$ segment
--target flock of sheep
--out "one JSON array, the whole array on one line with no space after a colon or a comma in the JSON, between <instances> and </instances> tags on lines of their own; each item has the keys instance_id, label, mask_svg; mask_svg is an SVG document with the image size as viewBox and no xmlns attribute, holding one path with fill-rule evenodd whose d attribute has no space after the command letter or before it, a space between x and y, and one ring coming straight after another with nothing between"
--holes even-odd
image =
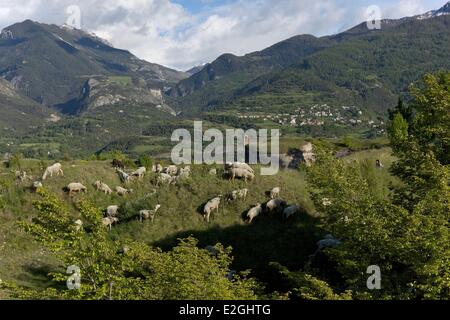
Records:
<instances>
[{"instance_id":1,"label":"flock of sheep","mask_svg":"<svg viewBox=\"0 0 450 320\"><path fill-rule=\"evenodd\" d=\"M264 213L272 214L275 213L282 214L283 221L287 221L295 215L300 213L301 208L297 205L288 205L288 203L280 198L281 188L276 186L266 194L271 198L264 204L258 203L247 211L246 216L246 220L250 224L259 216ZM187 166L183 168L178 168L175 164L164 168L161 164L152 165L152 172L158 176L156 182L158 186L162 184L172 185L183 179L189 178L191 174L191 168ZM209 223L211 215L216 211L218 212L222 202L228 202L247 199L249 189L239 189L231 192L224 196L220 195L208 201L203 208L203 216L205 221ZM224 169L224 175L231 180L237 179L242 179L246 182L255 179L255 171L246 163L235 162L225 164ZM114 160L112 164L116 171L121 181L126 184L130 182L134 179L142 180L147 172L146 167L141 167L130 173L126 173L124 164L118 160ZM41 181L35 181L32 186L35 190L39 188L43 187L43 181L54 176L64 176L61 163L56 163L46 168ZM106 207L105 216L102 220L103 225L111 230L113 225L119 222L118 215L120 208L117 204ZM157 213L161 206L159 203L152 209L148 209L139 211L139 221L149 220L153 223ZM317 243L319 250L328 247L335 247L341 243L340 239L335 239L332 235L328 235ZM74 182L67 185L65 189L70 195L81 192L87 192L87 187L78 182ZM108 185L101 181L96 181L92 184L96 190L110 196L114 192ZM128 189L118 186L115 189L117 195L124 196L133 192L133 189ZM28 178L25 172L17 172L16 176L22 181ZM76 220L75 225L77 230L81 229L83 224L81 220ZM209 171L209 175L217 175L217 169L213 169Z\"/></svg>"}]
</instances>

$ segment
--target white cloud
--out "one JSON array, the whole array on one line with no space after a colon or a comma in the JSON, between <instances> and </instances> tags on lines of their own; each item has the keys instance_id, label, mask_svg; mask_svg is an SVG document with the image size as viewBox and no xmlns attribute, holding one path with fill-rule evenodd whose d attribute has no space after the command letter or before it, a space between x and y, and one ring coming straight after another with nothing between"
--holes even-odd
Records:
<instances>
[{"instance_id":1,"label":"white cloud","mask_svg":"<svg viewBox=\"0 0 450 320\"><path fill-rule=\"evenodd\" d=\"M82 17L81 22L84 29L92 31L113 43L116 47L128 49L139 57L150 61L181 69L213 60L222 53L232 53L240 55L253 51L260 50L286 38L299 34L327 35L352 26L364 20L363 12L373 2L369 0L346 1L348 0L236 0L223 5L211 5L213 1L205 0L207 10L193 14L184 7L169 0L79 0L0 0L0 21L2 27L27 19L48 23L62 24L67 20L66 7L76 4L80 6ZM442 0L381 0L381 4L385 17L392 18L417 14L438 7Z\"/></svg>"}]
</instances>

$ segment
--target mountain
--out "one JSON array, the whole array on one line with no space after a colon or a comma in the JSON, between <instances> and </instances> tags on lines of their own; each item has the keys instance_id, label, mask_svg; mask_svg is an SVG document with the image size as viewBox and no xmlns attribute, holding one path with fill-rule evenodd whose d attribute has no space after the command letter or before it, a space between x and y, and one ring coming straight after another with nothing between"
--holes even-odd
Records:
<instances>
[{"instance_id":1,"label":"mountain","mask_svg":"<svg viewBox=\"0 0 450 320\"><path fill-rule=\"evenodd\" d=\"M381 30L369 30L365 22L340 34L318 38L306 35L295 37L279 43L267 49L240 57L228 54L220 57L201 71L182 81L168 93L174 101L172 105L186 113L243 111L248 110L267 113L278 113L312 105L325 103L337 106L348 105L357 105L372 114L382 115L395 104L399 96L405 92L409 84L419 79L424 73L437 71L441 69L450 69L450 16L448 15L450 3L447 3L443 8L433 11L426 20L416 17L393 20L383 20Z\"/></svg>"},{"instance_id":2,"label":"mountain","mask_svg":"<svg viewBox=\"0 0 450 320\"><path fill-rule=\"evenodd\" d=\"M450 0L448 3L438 10L433 10L421 15L416 16L415 18L419 19L419 20L432 18L445 15L450 15Z\"/></svg>"},{"instance_id":3,"label":"mountain","mask_svg":"<svg viewBox=\"0 0 450 320\"><path fill-rule=\"evenodd\" d=\"M120 76L129 77L138 82L148 89L162 89L173 85L188 75L177 71L139 59L127 51L115 48L105 41L94 35L84 31L65 26L48 25L27 20L3 29L0 35L0 75L11 83L20 92L39 103L48 106L60 106L63 111L76 114L79 110L67 110L67 103L79 97L81 90L90 79L97 77L109 77Z\"/></svg>"},{"instance_id":4,"label":"mountain","mask_svg":"<svg viewBox=\"0 0 450 320\"><path fill-rule=\"evenodd\" d=\"M318 51L323 50L333 45L336 42L327 38L317 38L310 35L300 35L279 43L262 51L253 53L240 57L230 54L224 54L211 63L207 64L199 71L190 77L179 82L176 86L166 92L168 96L175 99L173 103L180 108L192 106L194 108L198 106L200 108L206 105L214 104L216 99L223 98L229 96L232 91L238 89L250 81L260 76L269 72L279 70L297 61L301 58L309 55Z\"/></svg>"},{"instance_id":5,"label":"mountain","mask_svg":"<svg viewBox=\"0 0 450 320\"><path fill-rule=\"evenodd\" d=\"M23 96L16 92L10 83L0 78L0 132L2 137L7 136L12 136L25 133L30 131L43 123L48 122L57 121L59 117L55 114L52 115L49 109Z\"/></svg>"}]
</instances>

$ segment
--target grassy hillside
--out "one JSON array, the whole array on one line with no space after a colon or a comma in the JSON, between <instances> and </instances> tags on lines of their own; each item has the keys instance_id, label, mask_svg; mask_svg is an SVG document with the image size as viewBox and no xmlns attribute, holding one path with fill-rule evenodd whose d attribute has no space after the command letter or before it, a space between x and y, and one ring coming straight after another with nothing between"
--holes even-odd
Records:
<instances>
[{"instance_id":1,"label":"grassy hillside","mask_svg":"<svg viewBox=\"0 0 450 320\"><path fill-rule=\"evenodd\" d=\"M323 234L320 220L309 198L303 170L282 171L276 176L257 176L256 181L246 184L241 181L230 182L219 175L215 177L208 174L209 166L194 166L192 178L176 186L154 186L154 175L149 175L141 182L131 183L128 187L135 191L127 197L109 196L94 191L92 183L97 180L102 180L113 188L121 184L109 161L63 161L65 177L55 177L45 182L45 188L62 198L73 213L74 221L79 217L74 205L80 199L89 199L98 207L102 209L109 205L120 205L120 223L112 229L111 238L131 239L140 240L167 250L176 244L177 239L192 235L200 240L200 246L213 245L220 242L227 246L232 246L234 258L233 268L240 270L252 269L254 275L268 284L270 289L276 288L278 279L268 267L268 262L277 261L291 268L301 268L315 250L315 243ZM36 244L17 226L17 222L32 219L35 213L31 202L39 197L28 189L30 183L16 182L11 171L19 168L17 164L12 168L0 167L0 279L6 280L33 287L44 287L48 285L46 274L59 265L56 257L52 257ZM268 201L265 192L276 186L282 187L282 197L290 203L300 205L303 212L290 222L283 222L279 215L265 215L258 217L252 225L245 224L243 217L246 211L256 203ZM392 179L386 170L374 170L374 159L381 159L388 168L392 160L388 149L353 154L349 159L361 161L361 169L373 175L374 187L380 188L380 195L386 194L388 184ZM221 205L219 214L213 215L210 224L203 221L200 208L211 198L245 186L250 190L248 198L244 201L238 201ZM37 179L42 174L43 168L51 163L37 160L22 160L19 167ZM71 182L80 182L88 187L88 193L71 198L61 189ZM152 208L157 204L163 205L153 222L139 223L137 215L139 210Z\"/></svg>"}]
</instances>

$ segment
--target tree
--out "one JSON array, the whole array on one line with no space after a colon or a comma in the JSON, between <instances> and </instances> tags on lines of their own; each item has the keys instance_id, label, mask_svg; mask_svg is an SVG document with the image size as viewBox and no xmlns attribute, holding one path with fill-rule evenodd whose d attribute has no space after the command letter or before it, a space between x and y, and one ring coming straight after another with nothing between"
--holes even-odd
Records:
<instances>
[{"instance_id":1,"label":"tree","mask_svg":"<svg viewBox=\"0 0 450 320\"><path fill-rule=\"evenodd\" d=\"M425 75L422 87L415 86L411 88L414 117L410 126L400 111L394 114L388 130L394 154L399 160L393 165L392 173L401 180L401 184L393 188L392 196L385 198L376 195L370 185L369 178L362 173L359 162L348 163L334 159L333 155L325 151L318 151L316 165L309 169L308 182L316 208L323 215L324 229L343 241L337 248L326 248L324 252L338 274L326 285L335 290L351 290L354 298L413 299L450 299L450 234L449 230L450 206L449 142L450 138L450 74L441 74L437 76ZM382 271L382 291L370 291L366 285L366 268L371 265L378 265ZM311 270L317 272L311 276L328 277L326 270Z\"/></svg>"},{"instance_id":2,"label":"tree","mask_svg":"<svg viewBox=\"0 0 450 320\"><path fill-rule=\"evenodd\" d=\"M226 276L229 271L232 260L230 255L231 249L217 244L216 248L218 253L215 257L206 250L197 248L197 241L192 238L181 240L179 246L168 252L163 252L140 242L120 241L112 240L106 228L101 224L102 212L87 202L78 203L78 208L83 224L83 228L74 223L75 219L58 199L41 188L38 192L43 199L34 203L38 214L32 223L21 223L23 228L52 252L61 261L61 266L50 275L55 285L43 291L23 288L5 284L15 297L30 299L119 299L123 300L142 299L189 299L256 299L256 291L261 289L255 280L246 278L247 274L235 275L230 281ZM80 286L78 290L70 290L65 285L69 275L65 271L71 266L81 271Z\"/></svg>"}]
</instances>

